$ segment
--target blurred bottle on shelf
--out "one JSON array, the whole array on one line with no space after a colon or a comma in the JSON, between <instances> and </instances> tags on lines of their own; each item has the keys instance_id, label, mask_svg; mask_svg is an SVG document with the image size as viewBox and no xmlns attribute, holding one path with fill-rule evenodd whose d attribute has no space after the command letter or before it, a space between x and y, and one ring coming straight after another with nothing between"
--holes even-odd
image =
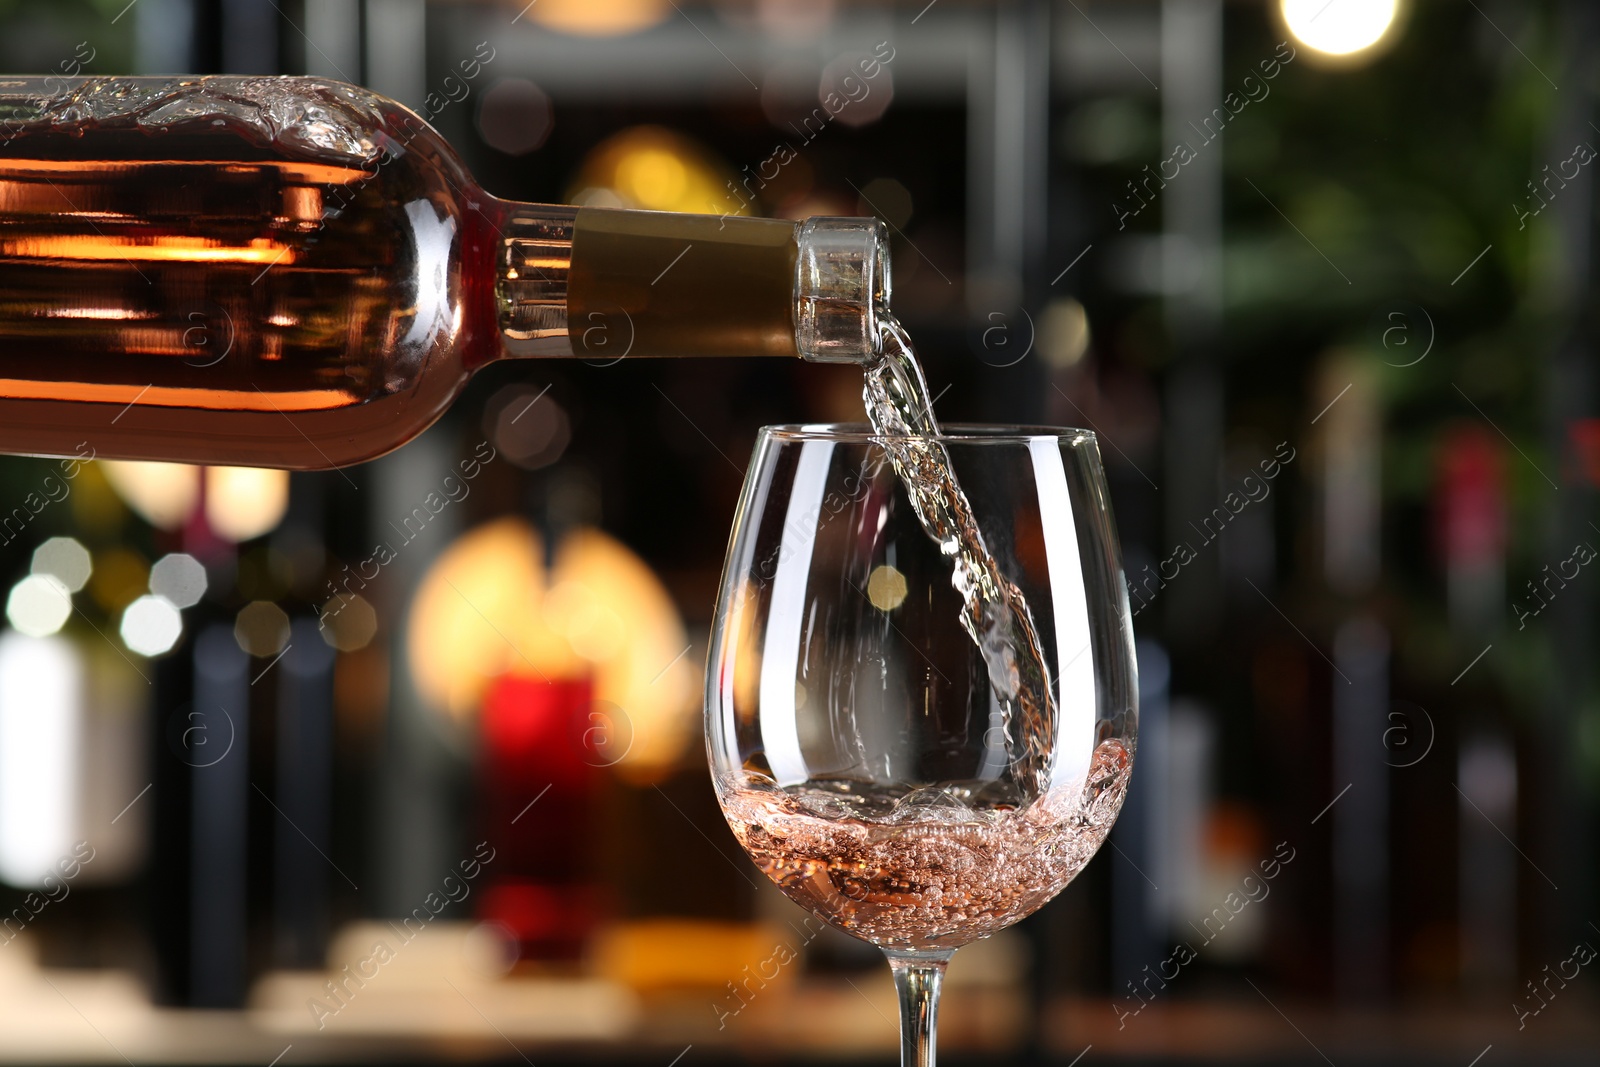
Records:
<instances>
[{"instance_id":1,"label":"blurred bottle on shelf","mask_svg":"<svg viewBox=\"0 0 1600 1067\"><path fill-rule=\"evenodd\" d=\"M604 913L606 895L593 870L592 843L598 830L600 765L589 739L598 728L593 721L593 680L586 676L547 679L507 674L495 680L484 697L481 726L483 745L480 796L483 827L499 855L490 870L477 911L481 918L503 925L523 958L578 960Z\"/></svg>"}]
</instances>

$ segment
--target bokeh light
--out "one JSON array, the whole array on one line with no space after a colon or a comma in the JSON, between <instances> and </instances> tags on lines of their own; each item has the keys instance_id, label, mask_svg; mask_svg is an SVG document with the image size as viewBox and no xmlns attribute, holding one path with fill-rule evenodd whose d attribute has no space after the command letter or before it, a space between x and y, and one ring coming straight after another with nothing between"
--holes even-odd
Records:
<instances>
[{"instance_id":1,"label":"bokeh light","mask_svg":"<svg viewBox=\"0 0 1600 1067\"><path fill-rule=\"evenodd\" d=\"M131 651L147 657L154 657L170 651L177 643L182 634L182 618L178 607L162 596L152 594L139 597L124 611L119 629L123 642Z\"/></svg>"},{"instance_id":2,"label":"bokeh light","mask_svg":"<svg viewBox=\"0 0 1600 1067\"><path fill-rule=\"evenodd\" d=\"M33 574L54 576L72 594L81 591L90 578L92 571L92 560L89 552L81 542L71 537L53 537L42 543L33 554L31 568Z\"/></svg>"},{"instance_id":3,"label":"bokeh light","mask_svg":"<svg viewBox=\"0 0 1600 1067\"><path fill-rule=\"evenodd\" d=\"M358 595L337 597L324 605L321 612L321 636L326 643L341 651L355 651L368 645L377 633L377 619L375 610L366 599Z\"/></svg>"},{"instance_id":4,"label":"bokeh light","mask_svg":"<svg viewBox=\"0 0 1600 1067\"><path fill-rule=\"evenodd\" d=\"M615 764L620 774L647 781L674 765L692 736L696 724L698 667L672 597L649 567L624 545L596 529L579 528L568 535L555 552L553 572L546 572L544 539L524 521L507 518L467 531L439 556L419 585L408 624L408 660L417 688L431 705L465 720L477 714L484 691L503 673L551 679L593 675L595 700L625 710L632 743Z\"/></svg>"},{"instance_id":5,"label":"bokeh light","mask_svg":"<svg viewBox=\"0 0 1600 1067\"><path fill-rule=\"evenodd\" d=\"M846 53L831 62L821 71L816 100L842 125L853 128L868 125L881 119L892 102L894 94L893 78L889 68L865 53ZM869 78L865 71L874 69L876 73Z\"/></svg>"},{"instance_id":6,"label":"bokeh light","mask_svg":"<svg viewBox=\"0 0 1600 1067\"><path fill-rule=\"evenodd\" d=\"M137 461L108 461L99 461L100 467L115 492L136 513L153 526L163 529L177 529L187 521L199 502L201 482L200 468L191 465Z\"/></svg>"},{"instance_id":7,"label":"bokeh light","mask_svg":"<svg viewBox=\"0 0 1600 1067\"><path fill-rule=\"evenodd\" d=\"M566 411L545 389L522 384L505 386L492 397L484 409L483 428L495 449L514 465L529 470L539 469L557 461L571 442L571 423Z\"/></svg>"},{"instance_id":8,"label":"bokeh light","mask_svg":"<svg viewBox=\"0 0 1600 1067\"><path fill-rule=\"evenodd\" d=\"M249 654L259 657L272 657L282 651L288 642L291 630L290 620L282 608L269 601L254 601L240 610L235 620L234 636L239 647Z\"/></svg>"},{"instance_id":9,"label":"bokeh light","mask_svg":"<svg viewBox=\"0 0 1600 1067\"><path fill-rule=\"evenodd\" d=\"M49 574L31 574L13 586L7 599L6 615L12 626L21 633L34 637L44 637L58 632L70 616L72 610L70 590L59 578Z\"/></svg>"},{"instance_id":10,"label":"bokeh light","mask_svg":"<svg viewBox=\"0 0 1600 1067\"><path fill-rule=\"evenodd\" d=\"M206 468L205 477L205 511L208 524L218 535L235 542L250 540L274 529L281 521L288 507L289 493L288 471L257 468L219 466Z\"/></svg>"},{"instance_id":11,"label":"bokeh light","mask_svg":"<svg viewBox=\"0 0 1600 1067\"><path fill-rule=\"evenodd\" d=\"M533 82L523 78L505 78L494 84L483 96L479 104L477 121L480 134L488 145L506 154L518 156L534 151L544 144L553 127L553 112L549 96Z\"/></svg>"},{"instance_id":12,"label":"bokeh light","mask_svg":"<svg viewBox=\"0 0 1600 1067\"><path fill-rule=\"evenodd\" d=\"M903 228L910 220L914 211L914 202L910 193L902 183L895 179L885 177L872 180L861 188L858 213L862 215L875 215L883 219L892 227Z\"/></svg>"},{"instance_id":13,"label":"bokeh light","mask_svg":"<svg viewBox=\"0 0 1600 1067\"><path fill-rule=\"evenodd\" d=\"M735 172L699 142L664 127L642 126L624 130L598 145L583 162L568 197L573 203L670 211L738 215L747 214L746 202L732 192L730 185L736 178Z\"/></svg>"},{"instance_id":14,"label":"bokeh light","mask_svg":"<svg viewBox=\"0 0 1600 1067\"><path fill-rule=\"evenodd\" d=\"M1312 50L1331 56L1350 56L1375 46L1388 34L1399 13L1399 0L1281 0L1281 12L1285 23L1296 39Z\"/></svg>"},{"instance_id":15,"label":"bokeh light","mask_svg":"<svg viewBox=\"0 0 1600 1067\"><path fill-rule=\"evenodd\" d=\"M192 556L181 553L174 553L163 557L151 569L149 583L150 591L164 597L179 608L187 608L197 604L207 589L208 580L204 566Z\"/></svg>"},{"instance_id":16,"label":"bokeh light","mask_svg":"<svg viewBox=\"0 0 1600 1067\"><path fill-rule=\"evenodd\" d=\"M619 653L624 637L624 626L621 618L611 606L600 601L590 589L581 582L564 581L552 588L545 596L543 611L546 621L558 632L566 637L574 652L585 659L598 663L609 661Z\"/></svg>"},{"instance_id":17,"label":"bokeh light","mask_svg":"<svg viewBox=\"0 0 1600 1067\"><path fill-rule=\"evenodd\" d=\"M887 612L896 609L904 600L908 591L908 585L904 575L895 568L886 564L876 567L870 574L867 585L867 594L872 604L880 610Z\"/></svg>"},{"instance_id":18,"label":"bokeh light","mask_svg":"<svg viewBox=\"0 0 1600 1067\"><path fill-rule=\"evenodd\" d=\"M1054 369L1065 369L1077 365L1087 352L1091 337L1086 309L1076 298L1060 297L1047 304L1039 320L1037 348L1047 364Z\"/></svg>"},{"instance_id":19,"label":"bokeh light","mask_svg":"<svg viewBox=\"0 0 1600 1067\"><path fill-rule=\"evenodd\" d=\"M514 6L526 12L525 18L549 28L576 35L589 36L612 36L638 32L656 25L673 13L669 0L545 0L524 6L521 0L514 0Z\"/></svg>"}]
</instances>

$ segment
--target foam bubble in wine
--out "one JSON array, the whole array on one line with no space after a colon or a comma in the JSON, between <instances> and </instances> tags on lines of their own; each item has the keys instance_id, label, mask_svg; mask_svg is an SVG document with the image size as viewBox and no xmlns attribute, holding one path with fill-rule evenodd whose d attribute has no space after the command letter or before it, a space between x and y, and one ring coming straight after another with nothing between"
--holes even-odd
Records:
<instances>
[{"instance_id":1,"label":"foam bubble in wine","mask_svg":"<svg viewBox=\"0 0 1600 1067\"><path fill-rule=\"evenodd\" d=\"M1096 748L1083 790L1059 791L1028 807L972 805L957 789L919 791L911 797L873 785L807 785L782 790L757 784L724 792L723 806L731 827L751 858L792 900L848 932L882 947L928 950L952 949L992 934L1031 914L1061 891L1098 851L1122 806L1130 774L1131 754L1121 741L1109 738Z\"/></svg>"}]
</instances>

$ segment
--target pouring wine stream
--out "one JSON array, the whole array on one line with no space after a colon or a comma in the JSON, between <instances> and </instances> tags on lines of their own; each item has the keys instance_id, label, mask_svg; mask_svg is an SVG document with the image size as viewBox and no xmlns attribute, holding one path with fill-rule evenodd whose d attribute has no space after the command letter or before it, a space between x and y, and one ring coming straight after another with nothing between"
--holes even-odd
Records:
<instances>
[{"instance_id":1,"label":"pouring wine stream","mask_svg":"<svg viewBox=\"0 0 1600 1067\"><path fill-rule=\"evenodd\" d=\"M893 317L885 316L880 324L880 351L864 367L863 399L869 419L907 493L920 524L952 564L952 585L964 602L960 622L981 652L1002 716L1001 729L1018 782L1031 791L1019 799L1024 805L1048 793L1051 769L1048 762L1057 723L1055 699L1030 610L1021 591L1001 573L972 515L972 510L938 438L940 431L923 375L906 331Z\"/></svg>"}]
</instances>

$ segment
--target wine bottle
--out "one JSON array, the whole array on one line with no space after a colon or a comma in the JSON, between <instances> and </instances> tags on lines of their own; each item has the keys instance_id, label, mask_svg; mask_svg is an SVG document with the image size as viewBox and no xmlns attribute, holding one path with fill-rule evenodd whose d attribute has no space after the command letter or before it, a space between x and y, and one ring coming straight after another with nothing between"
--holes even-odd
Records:
<instances>
[{"instance_id":1,"label":"wine bottle","mask_svg":"<svg viewBox=\"0 0 1600 1067\"><path fill-rule=\"evenodd\" d=\"M598 361L665 356L788 356L824 361L863 361L872 354L890 291L886 235L872 219L814 218L805 222L517 203L486 195L443 139L418 117L392 101L351 85L314 78L217 76L185 78L0 79L0 452L323 469L365 461L398 447L434 423L478 368L503 358L560 357Z\"/></svg>"}]
</instances>

